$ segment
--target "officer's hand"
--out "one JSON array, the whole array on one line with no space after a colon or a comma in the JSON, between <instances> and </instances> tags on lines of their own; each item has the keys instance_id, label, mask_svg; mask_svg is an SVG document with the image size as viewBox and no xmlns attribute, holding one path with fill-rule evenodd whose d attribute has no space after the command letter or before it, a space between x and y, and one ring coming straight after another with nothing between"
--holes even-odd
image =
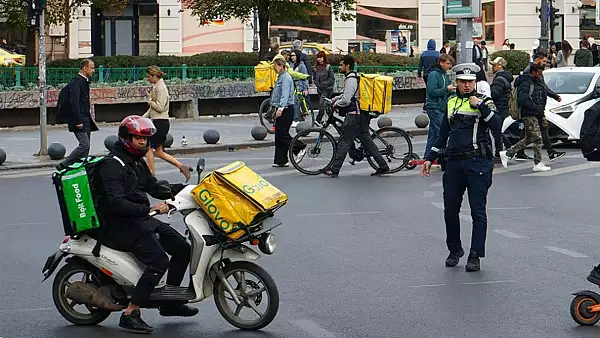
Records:
<instances>
[{"instance_id":1,"label":"officer's hand","mask_svg":"<svg viewBox=\"0 0 600 338\"><path fill-rule=\"evenodd\" d=\"M431 161L425 161L422 167L421 172L421 176L425 177L429 177L430 175L430 170L432 163Z\"/></svg>"},{"instance_id":2,"label":"officer's hand","mask_svg":"<svg viewBox=\"0 0 600 338\"><path fill-rule=\"evenodd\" d=\"M471 96L470 98L470 102L471 106L478 107L481 102L481 100L475 96Z\"/></svg>"},{"instance_id":3,"label":"officer's hand","mask_svg":"<svg viewBox=\"0 0 600 338\"><path fill-rule=\"evenodd\" d=\"M150 211L157 211L159 214L163 214L168 212L169 211L169 207L166 203L162 202L164 203L160 203L151 208Z\"/></svg>"}]
</instances>

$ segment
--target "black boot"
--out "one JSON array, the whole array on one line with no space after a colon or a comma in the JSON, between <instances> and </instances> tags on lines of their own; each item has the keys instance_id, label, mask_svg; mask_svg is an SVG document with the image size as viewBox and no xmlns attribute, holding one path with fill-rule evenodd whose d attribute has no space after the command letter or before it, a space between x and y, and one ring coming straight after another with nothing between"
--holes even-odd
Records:
<instances>
[{"instance_id":1,"label":"black boot","mask_svg":"<svg viewBox=\"0 0 600 338\"><path fill-rule=\"evenodd\" d=\"M454 252L451 252L445 262L446 267L455 267L459 262L460 258L464 256L464 251L462 248L458 251L453 253Z\"/></svg>"},{"instance_id":2,"label":"black boot","mask_svg":"<svg viewBox=\"0 0 600 338\"><path fill-rule=\"evenodd\" d=\"M372 176L380 176L391 173L390 172L390 168L388 167L384 168L378 168L375 172L370 175Z\"/></svg>"},{"instance_id":3,"label":"black boot","mask_svg":"<svg viewBox=\"0 0 600 338\"><path fill-rule=\"evenodd\" d=\"M464 269L468 272L472 272L481 270L480 269L480 259L477 255L475 251L471 250L470 254L469 254L467 263Z\"/></svg>"},{"instance_id":4,"label":"black boot","mask_svg":"<svg viewBox=\"0 0 600 338\"><path fill-rule=\"evenodd\" d=\"M587 279L590 282L597 285L600 285L600 264L592 269Z\"/></svg>"},{"instance_id":5,"label":"black boot","mask_svg":"<svg viewBox=\"0 0 600 338\"><path fill-rule=\"evenodd\" d=\"M123 313L120 319L119 327L123 328L126 332L137 333L153 333L153 328L146 323L141 319L141 313L139 309L137 309L132 311L131 315L126 315Z\"/></svg>"},{"instance_id":6,"label":"black boot","mask_svg":"<svg viewBox=\"0 0 600 338\"><path fill-rule=\"evenodd\" d=\"M170 317L174 316L179 317L191 317L196 315L199 311L198 309L185 305L178 305L172 306L160 306L159 312L161 316Z\"/></svg>"}]
</instances>

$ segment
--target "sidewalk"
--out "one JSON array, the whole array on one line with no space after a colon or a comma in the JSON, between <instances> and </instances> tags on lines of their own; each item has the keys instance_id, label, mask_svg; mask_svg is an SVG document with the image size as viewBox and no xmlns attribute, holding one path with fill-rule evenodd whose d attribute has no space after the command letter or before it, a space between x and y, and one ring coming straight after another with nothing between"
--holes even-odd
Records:
<instances>
[{"instance_id":1,"label":"sidewalk","mask_svg":"<svg viewBox=\"0 0 600 338\"><path fill-rule=\"evenodd\" d=\"M198 120L172 120L170 133L174 136L173 146L166 151L174 155L238 149L266 147L274 146L274 135L269 134L265 140L257 141L252 138L250 131L254 126L261 125L257 115L241 115L228 117L203 117ZM0 170L52 167L61 162L50 160L48 156L39 157L35 155L39 150L40 144L39 127L0 128L0 146L7 154L6 162L0 166ZM422 113L421 104L395 107L387 116L392 117L393 125L405 129L413 135L423 135L427 134L427 128L420 129L415 126L414 121L415 117ZM99 124L99 131L92 133L91 144L91 154L102 155L109 153L104 146L104 140L107 136L116 134L118 122L108 124ZM77 143L72 133L68 132L65 126L53 126L48 129L48 144L58 142L66 146L67 151L66 156L76 147ZM220 134L220 141L214 145L206 144L203 139L203 133L209 129L216 129ZM187 147L183 148L180 142L184 134L189 143ZM377 130L377 122L373 119L371 126ZM295 133L294 127L290 131L293 137Z\"/></svg>"}]
</instances>

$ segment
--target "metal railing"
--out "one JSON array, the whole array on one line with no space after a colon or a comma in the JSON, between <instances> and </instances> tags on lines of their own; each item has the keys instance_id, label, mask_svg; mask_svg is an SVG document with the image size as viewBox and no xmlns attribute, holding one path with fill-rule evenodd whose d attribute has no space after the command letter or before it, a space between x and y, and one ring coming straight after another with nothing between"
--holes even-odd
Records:
<instances>
[{"instance_id":1,"label":"metal railing","mask_svg":"<svg viewBox=\"0 0 600 338\"><path fill-rule=\"evenodd\" d=\"M160 67L165 74L164 78L169 80L178 79L185 81L191 79L221 79L241 80L254 78L254 66L214 66L192 67L184 65L176 67ZM131 83L144 80L146 67L110 68L106 68L100 65L96 69L92 81L102 83ZM37 67L0 67L0 87L24 87L37 85L39 72ZM80 70L76 68L58 68L48 67L46 77L47 85L54 86L68 83ZM409 66L357 66L358 72L369 73L392 74L400 72L407 72L416 71L417 67Z\"/></svg>"}]
</instances>

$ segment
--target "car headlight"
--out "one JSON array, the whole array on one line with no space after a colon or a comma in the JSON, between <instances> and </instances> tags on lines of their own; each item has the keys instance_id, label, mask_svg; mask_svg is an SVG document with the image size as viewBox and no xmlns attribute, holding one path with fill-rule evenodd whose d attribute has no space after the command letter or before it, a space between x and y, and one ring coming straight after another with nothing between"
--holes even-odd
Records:
<instances>
[{"instance_id":1,"label":"car headlight","mask_svg":"<svg viewBox=\"0 0 600 338\"><path fill-rule=\"evenodd\" d=\"M554 108L549 110L551 112L557 114L573 113L576 107L576 105L574 104L568 104L570 105L566 105Z\"/></svg>"},{"instance_id":2,"label":"car headlight","mask_svg":"<svg viewBox=\"0 0 600 338\"><path fill-rule=\"evenodd\" d=\"M266 233L261 236L261 237L258 245L260 250L264 253L269 255L273 254L276 248L275 240L275 236L271 233Z\"/></svg>"}]
</instances>

